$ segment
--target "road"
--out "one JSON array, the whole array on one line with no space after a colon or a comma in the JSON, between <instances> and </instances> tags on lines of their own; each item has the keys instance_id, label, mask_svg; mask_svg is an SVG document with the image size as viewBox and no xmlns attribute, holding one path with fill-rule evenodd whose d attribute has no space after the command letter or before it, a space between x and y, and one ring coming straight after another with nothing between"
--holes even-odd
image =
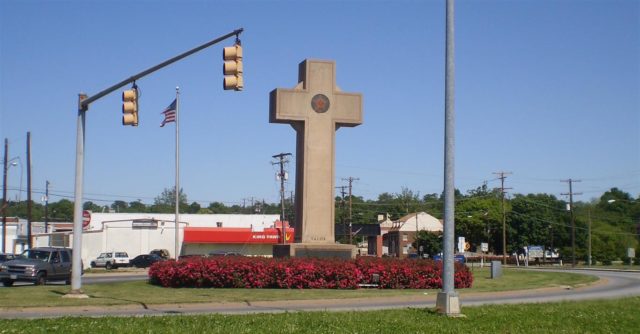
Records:
<instances>
[{"instance_id":1,"label":"road","mask_svg":"<svg viewBox=\"0 0 640 334\"><path fill-rule=\"evenodd\" d=\"M139 270L137 271L124 271L115 273L93 274L87 274L82 277L82 284L94 284L116 282L134 281L145 280L148 278L146 271ZM48 281L46 285L64 285L64 281ZM33 283L25 282L15 282L13 286L33 285ZM5 288L0 283L0 289Z\"/></svg>"},{"instance_id":2,"label":"road","mask_svg":"<svg viewBox=\"0 0 640 334\"><path fill-rule=\"evenodd\" d=\"M234 314L275 313L307 311L358 311L405 308L409 307L424 308L434 308L437 291L407 296L377 298L281 301L193 304L147 305L142 304L105 307L94 307L38 308L0 311L0 318L45 318L67 316L87 316L91 317L112 316L174 315L183 314L206 314L211 313ZM602 278L599 283L574 289L558 287L533 290L485 293L462 293L460 297L462 307L492 304L531 303L577 300L619 298L640 295L640 272L631 272L591 270L587 273ZM586 273L581 270L563 270L564 272Z\"/></svg>"}]
</instances>

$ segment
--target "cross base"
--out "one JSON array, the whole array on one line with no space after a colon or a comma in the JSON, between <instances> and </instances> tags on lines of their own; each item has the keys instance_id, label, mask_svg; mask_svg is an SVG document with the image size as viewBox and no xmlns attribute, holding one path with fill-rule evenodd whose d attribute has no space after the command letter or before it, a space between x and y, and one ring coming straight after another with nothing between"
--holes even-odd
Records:
<instances>
[{"instance_id":1,"label":"cross base","mask_svg":"<svg viewBox=\"0 0 640 334\"><path fill-rule=\"evenodd\" d=\"M291 244L278 244L273 246L273 258L294 257L300 257L307 258L311 257L320 258L329 258L354 259L356 255L356 248L354 245L336 244L312 244L295 243Z\"/></svg>"}]
</instances>

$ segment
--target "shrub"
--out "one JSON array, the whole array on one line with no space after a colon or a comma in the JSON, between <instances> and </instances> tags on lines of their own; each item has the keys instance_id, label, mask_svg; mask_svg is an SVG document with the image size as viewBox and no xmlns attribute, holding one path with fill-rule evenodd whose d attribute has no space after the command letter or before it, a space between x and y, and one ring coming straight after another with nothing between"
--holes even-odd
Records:
<instances>
[{"instance_id":1,"label":"shrub","mask_svg":"<svg viewBox=\"0 0 640 334\"><path fill-rule=\"evenodd\" d=\"M226 288L289 288L306 289L313 288L336 289L357 289L362 284L376 284L381 289L437 289L442 287L442 263L429 260L423 260L384 258L371 258L365 257L354 260L299 258L280 259L251 257L230 257L198 258L176 261L164 261L153 264L149 270L150 283L165 287ZM474 277L465 265L456 262L455 266L454 283L456 288L470 288ZM378 278L374 282L374 275Z\"/></svg>"}]
</instances>

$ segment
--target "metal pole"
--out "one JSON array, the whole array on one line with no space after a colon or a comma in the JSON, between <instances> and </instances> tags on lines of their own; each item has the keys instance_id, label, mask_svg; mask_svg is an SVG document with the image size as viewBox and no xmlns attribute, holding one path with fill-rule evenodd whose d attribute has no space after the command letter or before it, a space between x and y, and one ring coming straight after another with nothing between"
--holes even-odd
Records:
<instances>
[{"instance_id":1,"label":"metal pole","mask_svg":"<svg viewBox=\"0 0 640 334\"><path fill-rule=\"evenodd\" d=\"M455 116L454 83L455 66L454 65L454 0L447 0L446 17L446 64L445 87L445 136L444 195L444 247L443 251L444 255L443 270L443 292L451 294L454 290L454 261L453 257L454 251L454 233L455 195L454 191L455 153Z\"/></svg>"},{"instance_id":2,"label":"metal pole","mask_svg":"<svg viewBox=\"0 0 640 334\"><path fill-rule=\"evenodd\" d=\"M78 112L77 125L76 148L76 168L74 198L74 212L73 241L72 246L74 250L72 254L72 275L70 296L74 295L79 296L86 297L81 289L82 285L81 279L82 267L82 237L83 229L82 225L83 221L83 208L82 204L83 194L84 160L85 124L86 112L89 108L81 102L88 97L86 94L80 93L78 99Z\"/></svg>"},{"instance_id":3,"label":"metal pole","mask_svg":"<svg viewBox=\"0 0 640 334\"><path fill-rule=\"evenodd\" d=\"M48 233L48 210L49 192L49 187L50 183L47 179L46 181L45 200L45 233Z\"/></svg>"},{"instance_id":4,"label":"metal pole","mask_svg":"<svg viewBox=\"0 0 640 334\"><path fill-rule=\"evenodd\" d=\"M454 220L455 210L454 162L455 144L455 122L454 89L455 85L454 40L454 0L447 0L446 5L446 47L445 100L445 131L444 174L444 216L443 251L443 271L442 275L443 289L437 296L436 307L440 314L452 316L460 314L460 306L458 297L454 290L454 242L455 224Z\"/></svg>"},{"instance_id":5,"label":"metal pole","mask_svg":"<svg viewBox=\"0 0 640 334\"><path fill-rule=\"evenodd\" d=\"M506 236L506 220L505 203L504 180L504 175L501 175L501 199L502 221L502 238L503 258L503 262L502 260L503 265L506 265L506 257L507 252L506 247L507 249Z\"/></svg>"},{"instance_id":6,"label":"metal pole","mask_svg":"<svg viewBox=\"0 0 640 334\"><path fill-rule=\"evenodd\" d=\"M6 244L6 211L7 203L6 199L7 193L7 187L8 155L8 139L5 137L4 146L3 172L3 188L2 207L0 208L2 211L2 252L5 253L6 249L5 242Z\"/></svg>"},{"instance_id":7,"label":"metal pole","mask_svg":"<svg viewBox=\"0 0 640 334\"><path fill-rule=\"evenodd\" d=\"M32 208L31 185L31 137L30 132L27 132L27 147L26 151L27 157L27 244L29 249L33 248L32 247Z\"/></svg>"},{"instance_id":8,"label":"metal pole","mask_svg":"<svg viewBox=\"0 0 640 334\"><path fill-rule=\"evenodd\" d=\"M285 215L284 196L284 183L285 179L284 166L283 156L281 154L280 159L280 182L281 188L280 186L281 208L281 220L282 236L282 240L283 244L286 244L286 232L285 219L286 219Z\"/></svg>"},{"instance_id":9,"label":"metal pole","mask_svg":"<svg viewBox=\"0 0 640 334\"><path fill-rule=\"evenodd\" d=\"M589 207L588 212L588 265L591 266L592 264L592 239L591 228L592 224L591 215L591 207Z\"/></svg>"},{"instance_id":10,"label":"metal pole","mask_svg":"<svg viewBox=\"0 0 640 334\"><path fill-rule=\"evenodd\" d=\"M104 96L120 88L145 76L171 64L188 56L211 46L226 39L235 35L236 36L243 32L243 27L236 30L190 50L143 71L128 78L88 98L82 102L84 107L85 107Z\"/></svg>"},{"instance_id":11,"label":"metal pole","mask_svg":"<svg viewBox=\"0 0 640 334\"><path fill-rule=\"evenodd\" d=\"M176 87L176 114L175 127L176 129L175 134L176 138L175 139L176 143L175 152L175 259L177 260L179 257L179 242L180 238L179 235L179 203L180 199L179 176L179 87Z\"/></svg>"}]
</instances>

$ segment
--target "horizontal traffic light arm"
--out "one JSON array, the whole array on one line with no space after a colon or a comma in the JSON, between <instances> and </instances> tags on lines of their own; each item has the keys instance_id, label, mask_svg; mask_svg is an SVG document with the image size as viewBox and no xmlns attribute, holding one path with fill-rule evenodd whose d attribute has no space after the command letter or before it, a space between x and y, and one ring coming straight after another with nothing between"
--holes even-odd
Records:
<instances>
[{"instance_id":1,"label":"horizontal traffic light arm","mask_svg":"<svg viewBox=\"0 0 640 334\"><path fill-rule=\"evenodd\" d=\"M239 34L243 32L243 28L239 28L229 33L176 56L150 68L130 77L92 96L79 100L79 109L86 110L91 103L122 87L156 71L182 59L204 49L229 38L233 36L239 36Z\"/></svg>"}]
</instances>

